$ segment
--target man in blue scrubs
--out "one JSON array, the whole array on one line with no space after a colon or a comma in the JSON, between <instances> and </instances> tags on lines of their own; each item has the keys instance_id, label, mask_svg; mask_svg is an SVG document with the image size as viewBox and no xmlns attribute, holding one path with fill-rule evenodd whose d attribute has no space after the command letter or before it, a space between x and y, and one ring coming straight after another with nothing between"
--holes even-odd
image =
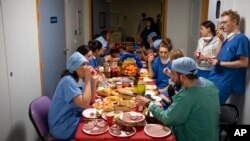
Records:
<instances>
[{"instance_id":1,"label":"man in blue scrubs","mask_svg":"<svg viewBox=\"0 0 250 141\"><path fill-rule=\"evenodd\" d=\"M220 30L217 35L220 39L219 45L217 49L217 54L218 54L216 59L209 59L210 63L215 66L211 72L209 78L218 87L219 91L220 104L224 104L231 94L244 94L245 92L246 70L248 66L249 58L249 40L244 34L240 32L239 27L240 19L240 15L236 11L228 10L229 11L224 11L221 15ZM224 41L224 35L223 37L222 32L227 33L227 37Z\"/></svg>"}]
</instances>

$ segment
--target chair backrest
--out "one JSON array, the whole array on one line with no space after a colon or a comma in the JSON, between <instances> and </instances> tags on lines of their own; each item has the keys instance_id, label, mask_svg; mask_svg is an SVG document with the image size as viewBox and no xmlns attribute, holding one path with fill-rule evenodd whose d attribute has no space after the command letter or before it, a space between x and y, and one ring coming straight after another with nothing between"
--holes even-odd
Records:
<instances>
[{"instance_id":1,"label":"chair backrest","mask_svg":"<svg viewBox=\"0 0 250 141\"><path fill-rule=\"evenodd\" d=\"M46 96L40 96L40 97L32 101L29 107L29 117L33 124L41 140L46 140L46 136L47 136L49 132L48 125L48 112L51 104L51 100Z\"/></svg>"},{"instance_id":2,"label":"chair backrest","mask_svg":"<svg viewBox=\"0 0 250 141\"><path fill-rule=\"evenodd\" d=\"M231 104L224 104L220 106L222 107L221 108L220 123L223 124L233 125L237 124L239 117L239 113L238 109L235 105Z\"/></svg>"}]
</instances>

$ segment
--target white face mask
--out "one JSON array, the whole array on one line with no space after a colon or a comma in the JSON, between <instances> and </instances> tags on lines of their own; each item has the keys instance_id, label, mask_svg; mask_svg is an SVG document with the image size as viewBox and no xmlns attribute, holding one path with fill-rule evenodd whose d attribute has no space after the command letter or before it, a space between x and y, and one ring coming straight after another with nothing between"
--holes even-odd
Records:
<instances>
[{"instance_id":1,"label":"white face mask","mask_svg":"<svg viewBox=\"0 0 250 141\"><path fill-rule=\"evenodd\" d=\"M208 41L212 39L212 37L203 37L204 42L205 41Z\"/></svg>"},{"instance_id":2,"label":"white face mask","mask_svg":"<svg viewBox=\"0 0 250 141\"><path fill-rule=\"evenodd\" d=\"M169 58L168 58L164 60L160 58L162 64L164 64L164 65L168 63L169 62Z\"/></svg>"}]
</instances>

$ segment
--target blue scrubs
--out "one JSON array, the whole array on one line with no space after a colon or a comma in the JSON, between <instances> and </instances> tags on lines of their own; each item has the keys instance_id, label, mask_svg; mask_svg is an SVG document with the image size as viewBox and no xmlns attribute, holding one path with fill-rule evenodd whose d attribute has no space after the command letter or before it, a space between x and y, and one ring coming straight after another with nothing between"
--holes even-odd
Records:
<instances>
[{"instance_id":1,"label":"blue scrubs","mask_svg":"<svg viewBox=\"0 0 250 141\"><path fill-rule=\"evenodd\" d=\"M97 68L98 67L97 64L96 59L92 56L91 60L89 61L89 65L93 67L93 68Z\"/></svg>"},{"instance_id":2,"label":"blue scrubs","mask_svg":"<svg viewBox=\"0 0 250 141\"><path fill-rule=\"evenodd\" d=\"M157 56L153 62L152 66L153 68L152 67L154 74L155 82L157 86L158 89L161 89L167 86L168 86L169 82L169 76L167 76L167 75L163 73L164 68L167 67L171 69L171 65L170 61L166 64L162 64L160 60L160 59L159 55L158 58Z\"/></svg>"},{"instance_id":3,"label":"blue scrubs","mask_svg":"<svg viewBox=\"0 0 250 141\"><path fill-rule=\"evenodd\" d=\"M57 86L54 94L49 112L48 119L50 133L55 137L61 139L69 139L74 138L75 133L81 117L81 113L83 109L75 104L73 100L73 98L82 94L82 90L81 89L78 85L76 81L73 77L68 75L69 76L64 76L60 81Z\"/></svg>"},{"instance_id":4,"label":"blue scrubs","mask_svg":"<svg viewBox=\"0 0 250 141\"><path fill-rule=\"evenodd\" d=\"M245 92L246 71L246 68L231 68L219 66L215 66L212 70L209 79L214 82L214 84L218 87L219 91L220 104L224 104L231 94L244 94ZM230 62L234 61L239 60L240 56L249 57L249 40L244 34L240 33L236 35L230 40L224 42L220 52L217 59L223 62Z\"/></svg>"}]
</instances>

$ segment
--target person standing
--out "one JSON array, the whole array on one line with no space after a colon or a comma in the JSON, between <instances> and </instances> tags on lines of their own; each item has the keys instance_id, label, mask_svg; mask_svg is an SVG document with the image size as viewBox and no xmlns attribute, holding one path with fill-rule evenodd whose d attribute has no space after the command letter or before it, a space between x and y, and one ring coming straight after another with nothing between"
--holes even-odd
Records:
<instances>
[{"instance_id":1,"label":"person standing","mask_svg":"<svg viewBox=\"0 0 250 141\"><path fill-rule=\"evenodd\" d=\"M142 40L142 44L147 48L145 49L149 49L150 47L149 43L148 42L148 41L150 34L155 34L155 36L159 36L156 31L156 27L154 21L155 20L151 17L147 17L149 18L146 18L146 26L140 35L140 36Z\"/></svg>"},{"instance_id":2,"label":"person standing","mask_svg":"<svg viewBox=\"0 0 250 141\"><path fill-rule=\"evenodd\" d=\"M139 36L145 28L146 26L146 13L142 12L144 13L141 13L141 19L139 21L137 33Z\"/></svg>"},{"instance_id":3,"label":"person standing","mask_svg":"<svg viewBox=\"0 0 250 141\"><path fill-rule=\"evenodd\" d=\"M175 136L178 141L219 141L219 121L220 107L219 103L218 90L214 84L210 81L204 78L197 76L197 70L195 62L192 58L186 57L182 57L174 60L173 59L171 72L170 77L175 84L182 85L182 89L176 94L172 97L173 103L165 110L156 105L148 99L144 97L140 96L136 96L136 102L143 106L148 107L149 111L160 121L167 126L171 126L173 130L172 130Z\"/></svg>"},{"instance_id":4,"label":"person standing","mask_svg":"<svg viewBox=\"0 0 250 141\"><path fill-rule=\"evenodd\" d=\"M212 70L209 79L214 82L214 84L218 87L219 91L220 104L224 104L231 94L245 94L245 89L246 73L249 61L249 40L244 34L240 32L239 26L240 22L240 16L237 12L232 10L227 10L229 11L225 11L221 14L220 29L217 35L220 39L219 45L217 51L219 56L215 59L209 59L210 63L215 66ZM222 33L222 32L226 32L227 36L225 41Z\"/></svg>"},{"instance_id":5,"label":"person standing","mask_svg":"<svg viewBox=\"0 0 250 141\"><path fill-rule=\"evenodd\" d=\"M198 41L198 45L195 53L194 54L195 57L198 70L198 76L206 78L208 78L208 77L213 66L208 62L208 59L212 57L216 57L216 49L218 45L219 41L219 39L216 35L216 32L214 23L211 21L206 21L201 24L200 31L201 38ZM195 54L198 53L200 54Z\"/></svg>"}]
</instances>

